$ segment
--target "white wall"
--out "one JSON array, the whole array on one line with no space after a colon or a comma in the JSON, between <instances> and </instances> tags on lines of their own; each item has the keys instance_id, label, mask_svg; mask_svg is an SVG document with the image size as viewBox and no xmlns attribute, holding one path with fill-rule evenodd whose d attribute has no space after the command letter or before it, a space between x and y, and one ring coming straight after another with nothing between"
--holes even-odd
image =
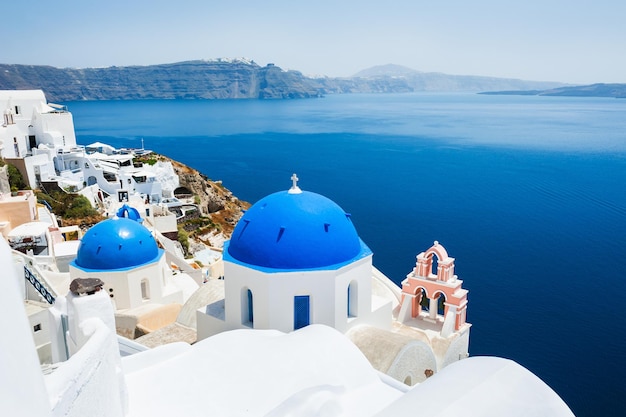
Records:
<instances>
[{"instance_id":1,"label":"white wall","mask_svg":"<svg viewBox=\"0 0 626 417\"><path fill-rule=\"evenodd\" d=\"M70 265L70 278L100 278L104 283L104 290L109 296L113 294L117 310L136 308L148 303L164 304L184 302L182 291L171 283L171 276L166 264L165 256L161 256L159 261L135 268L126 270L96 271L85 271ZM141 282L144 278L149 281L149 299L142 299Z\"/></svg>"},{"instance_id":2,"label":"white wall","mask_svg":"<svg viewBox=\"0 0 626 417\"><path fill-rule=\"evenodd\" d=\"M24 157L30 147L28 136L32 135L36 136L37 144L46 144L50 146L64 146L71 147L76 146L76 141L72 113L55 111L47 105L44 93L40 90L15 90L0 92L0 112L4 113L9 107L13 113L14 124L3 127L0 131L0 140L4 141L2 153L3 157L17 157L13 144L16 137L19 149L19 157ZM15 106L19 107L19 115L15 111Z\"/></svg>"},{"instance_id":3,"label":"white wall","mask_svg":"<svg viewBox=\"0 0 626 417\"><path fill-rule=\"evenodd\" d=\"M49 396L50 404L54 416L75 417L120 417L124 415L127 408L127 394L121 367L121 362L115 333L98 318L91 318L80 323L80 328L86 338L86 342L68 361L61 363L55 371L44 378ZM2 415L38 415L40 414L4 414ZM34 397L31 391L29 397Z\"/></svg>"},{"instance_id":4,"label":"white wall","mask_svg":"<svg viewBox=\"0 0 626 417\"><path fill-rule=\"evenodd\" d=\"M17 275L12 267L13 261L9 246L4 239L0 239L0 265L3 269L3 279L0 279L0 317L4 318L0 322L0 326L3 336L0 340L0 390L0 416L51 416L46 389L29 324L25 312L21 295L18 290L17 281Z\"/></svg>"},{"instance_id":5,"label":"white wall","mask_svg":"<svg viewBox=\"0 0 626 417\"><path fill-rule=\"evenodd\" d=\"M53 147L76 147L76 140L73 121L73 115L69 112L40 113L37 117L37 123L34 125L38 143L44 143Z\"/></svg>"},{"instance_id":6,"label":"white wall","mask_svg":"<svg viewBox=\"0 0 626 417\"><path fill-rule=\"evenodd\" d=\"M382 313L383 321L390 322L391 318L390 305L380 311L372 311L371 279L372 275L372 259L371 255L335 270L318 270L268 273L230 262L224 262L225 286L225 328L230 329L252 327L247 321L247 288L253 293L253 328L258 329L274 329L286 332L294 331L294 296L308 295L310 304L310 324L325 324L343 332L356 325L378 323ZM356 283L356 294L352 301L358 305L358 314L353 317L348 317L348 287L351 282ZM212 327L217 329L220 322L216 322Z\"/></svg>"},{"instance_id":7,"label":"white wall","mask_svg":"<svg viewBox=\"0 0 626 417\"><path fill-rule=\"evenodd\" d=\"M51 176L55 175L55 173L53 165L46 154L39 154L23 158L26 167L27 173L27 180L30 187L34 189L38 187L38 184L36 178L36 170L39 170L40 178L44 181Z\"/></svg>"}]
</instances>

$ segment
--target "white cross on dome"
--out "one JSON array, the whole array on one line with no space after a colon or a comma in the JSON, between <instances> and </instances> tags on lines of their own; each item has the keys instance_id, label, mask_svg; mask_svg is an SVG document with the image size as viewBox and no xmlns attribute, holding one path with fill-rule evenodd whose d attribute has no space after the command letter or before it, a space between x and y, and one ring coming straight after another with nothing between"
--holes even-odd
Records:
<instances>
[{"instance_id":1,"label":"white cross on dome","mask_svg":"<svg viewBox=\"0 0 626 417\"><path fill-rule=\"evenodd\" d=\"M302 193L302 190L298 187L297 183L299 180L295 172L291 177L292 182L292 186L289 190L288 192L291 194L297 194Z\"/></svg>"}]
</instances>

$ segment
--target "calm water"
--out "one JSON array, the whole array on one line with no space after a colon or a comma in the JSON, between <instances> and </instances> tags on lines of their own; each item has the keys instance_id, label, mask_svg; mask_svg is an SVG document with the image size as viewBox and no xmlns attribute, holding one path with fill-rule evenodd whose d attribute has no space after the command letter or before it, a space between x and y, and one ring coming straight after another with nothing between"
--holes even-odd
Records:
<instances>
[{"instance_id":1,"label":"calm water","mask_svg":"<svg viewBox=\"0 0 626 417\"><path fill-rule=\"evenodd\" d=\"M626 287L626 100L577 98L519 97L443 94L351 95L295 101L148 101L68 103L74 115L79 144L101 141L120 147L140 147L144 137L146 147L188 164L214 179L219 179L239 197L252 203L269 193L289 188L291 173L298 172L301 188L327 195L351 214L361 236L374 252L374 263L393 280L399 283L413 267L416 255L438 239L456 259L456 271L469 290L468 321L473 324L470 343L471 355L494 355L512 358L534 372L558 392L578 416L623 416L622 400L626 394L626 363L622 355L626 345L625 297Z\"/></svg>"}]
</instances>

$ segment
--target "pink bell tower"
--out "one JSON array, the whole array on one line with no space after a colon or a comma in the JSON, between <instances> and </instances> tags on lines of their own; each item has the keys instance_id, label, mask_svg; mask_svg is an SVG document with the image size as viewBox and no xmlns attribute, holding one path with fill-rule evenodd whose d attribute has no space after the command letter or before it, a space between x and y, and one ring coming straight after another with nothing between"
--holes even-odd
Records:
<instances>
[{"instance_id":1,"label":"pink bell tower","mask_svg":"<svg viewBox=\"0 0 626 417\"><path fill-rule=\"evenodd\" d=\"M413 319L422 319L432 322L442 322L442 333L448 333L453 329L448 329L446 325L451 319L449 313L454 314L454 332L463 331L471 325L466 322L467 298L468 291L462 288L462 282L454 273L454 258L450 257L445 249L439 242L435 241L432 247L418 255L416 265L413 270L402 283L402 304L398 319L405 323ZM445 297L443 316L437 314L438 300L441 296ZM422 312L422 299L424 295L429 301L428 315ZM435 255L437 259L435 274L433 268Z\"/></svg>"}]
</instances>

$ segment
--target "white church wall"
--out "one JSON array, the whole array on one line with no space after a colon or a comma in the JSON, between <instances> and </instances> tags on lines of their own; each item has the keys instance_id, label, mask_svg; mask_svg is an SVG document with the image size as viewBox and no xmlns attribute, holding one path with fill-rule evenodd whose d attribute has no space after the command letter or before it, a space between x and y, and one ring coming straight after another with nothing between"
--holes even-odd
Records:
<instances>
[{"instance_id":1,"label":"white church wall","mask_svg":"<svg viewBox=\"0 0 626 417\"><path fill-rule=\"evenodd\" d=\"M247 288L252 292L253 316L253 328L262 329L275 329L287 332L293 331L294 325L294 296L299 295L308 295L310 302L310 322L328 324L332 326L333 316L324 300L333 300L327 302L334 302L334 274L329 271L315 271L315 276L311 277L311 272L284 272L268 273L248 268L229 262L224 262L225 275L226 320L228 328L239 328L243 322L250 327L246 320L247 310Z\"/></svg>"},{"instance_id":2,"label":"white church wall","mask_svg":"<svg viewBox=\"0 0 626 417\"><path fill-rule=\"evenodd\" d=\"M177 303L183 303L183 295L181 290L169 282L165 276L166 270L164 256L157 262L127 270L93 271L84 271L70 265L70 278L100 278L104 283L104 289L115 301L116 309L120 310L136 308L148 303L158 303L162 304ZM142 281L146 281L145 295L142 291Z\"/></svg>"},{"instance_id":3,"label":"white church wall","mask_svg":"<svg viewBox=\"0 0 626 417\"><path fill-rule=\"evenodd\" d=\"M136 268L127 273L127 289L129 293L130 307L128 308L136 308L148 302L157 302L160 298L160 283L158 283L158 276L156 277L157 285L154 282L154 277L150 277L150 273L159 272L159 267L155 268L151 265L146 267ZM144 289L141 288L143 284Z\"/></svg>"},{"instance_id":4,"label":"white church wall","mask_svg":"<svg viewBox=\"0 0 626 417\"><path fill-rule=\"evenodd\" d=\"M159 262L137 268L127 272L127 287L129 292L130 308L135 308L148 303L157 303L161 304L178 303L183 303L182 291L170 283L168 277L169 272L164 267L164 256Z\"/></svg>"},{"instance_id":5,"label":"white church wall","mask_svg":"<svg viewBox=\"0 0 626 417\"><path fill-rule=\"evenodd\" d=\"M130 290L131 285L127 279L127 273L124 271L87 271L75 268L74 266L70 265L70 275L71 279L80 278L100 278L104 283L103 289L114 301L117 309L126 309L131 308L132 304L131 297L134 291Z\"/></svg>"},{"instance_id":6,"label":"white church wall","mask_svg":"<svg viewBox=\"0 0 626 417\"><path fill-rule=\"evenodd\" d=\"M351 327L363 323L382 323L383 327L387 326L391 315L390 306L378 312L372 312L371 293L371 255L336 270L309 270L273 273L261 271L230 262L225 262L225 273L226 327L230 329L248 327L260 329L275 329L287 332L294 330L294 305L296 296L309 296L309 322L331 326L344 333ZM348 288L352 282L356 294L351 294L352 301L358 305L352 311L359 310L351 317L348 312ZM253 324L248 321L248 290L252 292Z\"/></svg>"},{"instance_id":7,"label":"white church wall","mask_svg":"<svg viewBox=\"0 0 626 417\"><path fill-rule=\"evenodd\" d=\"M333 327L343 333L353 326L360 324L369 324L371 317L371 280L372 256L370 255L338 270L335 279L334 297L335 301L334 318ZM350 303L347 301L350 297ZM348 289L350 286L350 294Z\"/></svg>"},{"instance_id":8,"label":"white church wall","mask_svg":"<svg viewBox=\"0 0 626 417\"><path fill-rule=\"evenodd\" d=\"M224 305L225 311L225 324L227 329L241 328L245 305L242 303L241 292L243 289L248 288L252 291L254 304L254 310L259 310L258 317L254 318L257 326L260 327L263 322L260 310L262 303L263 294L267 294L267 290L264 286L262 282L255 282L252 276L246 278L247 268L228 262L224 262L225 274L224 287L225 300L229 301ZM254 275L253 270L249 274Z\"/></svg>"},{"instance_id":9,"label":"white church wall","mask_svg":"<svg viewBox=\"0 0 626 417\"><path fill-rule=\"evenodd\" d=\"M309 324L323 324L333 327L334 323L335 299L334 286L335 271L308 271L306 272L295 272L276 274L268 274L264 278L268 280L270 295L269 302L270 328L276 329L286 332L294 331L294 305L296 296L309 296Z\"/></svg>"},{"instance_id":10,"label":"white church wall","mask_svg":"<svg viewBox=\"0 0 626 417\"><path fill-rule=\"evenodd\" d=\"M85 273L81 270L79 275L72 274L73 267L70 264L70 271L72 279L79 277L84 278L100 278L104 283L103 288L109 296L114 300L116 309L126 309L131 307L131 294L128 290L128 284L125 275L120 276L118 273L112 272L95 272Z\"/></svg>"}]
</instances>

